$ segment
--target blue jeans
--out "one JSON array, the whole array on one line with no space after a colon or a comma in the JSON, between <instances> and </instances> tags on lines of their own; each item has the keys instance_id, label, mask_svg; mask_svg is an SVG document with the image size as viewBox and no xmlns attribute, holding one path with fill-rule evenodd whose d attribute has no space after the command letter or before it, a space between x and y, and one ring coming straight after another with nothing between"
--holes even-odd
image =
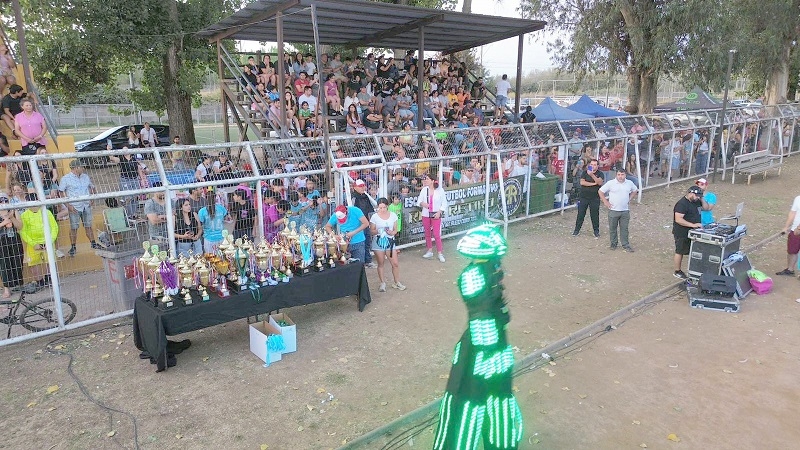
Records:
<instances>
[{"instance_id":1,"label":"blue jeans","mask_svg":"<svg viewBox=\"0 0 800 450\"><path fill-rule=\"evenodd\" d=\"M372 256L369 250L367 250L365 245L363 252L362 260L367 264L372 263ZM371 244L372 240L371 231L369 227L365 229L364 228L363 232L365 236L365 242ZM353 256L354 258L357 256Z\"/></svg>"},{"instance_id":2,"label":"blue jeans","mask_svg":"<svg viewBox=\"0 0 800 450\"><path fill-rule=\"evenodd\" d=\"M351 258L358 259L367 263L364 259L365 257L365 252L368 256L370 254L365 251L366 245L367 240L359 243L353 244L352 243L348 246L348 250L351 254Z\"/></svg>"},{"instance_id":3,"label":"blue jeans","mask_svg":"<svg viewBox=\"0 0 800 450\"><path fill-rule=\"evenodd\" d=\"M136 215L138 205L137 196L125 196L125 210L128 218ZM120 178L120 190L124 192L125 191L134 191L140 189L140 183L138 179L134 179Z\"/></svg>"},{"instance_id":4,"label":"blue jeans","mask_svg":"<svg viewBox=\"0 0 800 450\"><path fill-rule=\"evenodd\" d=\"M709 152L698 152L696 157L695 164L695 175L697 175L705 173L708 165Z\"/></svg>"},{"instance_id":5,"label":"blue jeans","mask_svg":"<svg viewBox=\"0 0 800 450\"><path fill-rule=\"evenodd\" d=\"M203 255L203 250L202 241L203 240L199 239L193 242L176 242L176 249L180 257L181 256L185 256L187 259L189 256L190 249L194 255Z\"/></svg>"}]
</instances>

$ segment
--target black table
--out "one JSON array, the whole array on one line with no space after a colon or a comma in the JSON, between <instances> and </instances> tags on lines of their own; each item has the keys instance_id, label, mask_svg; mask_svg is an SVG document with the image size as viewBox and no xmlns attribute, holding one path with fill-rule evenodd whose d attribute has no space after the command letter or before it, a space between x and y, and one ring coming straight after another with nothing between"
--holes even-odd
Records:
<instances>
[{"instance_id":1,"label":"black table","mask_svg":"<svg viewBox=\"0 0 800 450\"><path fill-rule=\"evenodd\" d=\"M332 300L352 295L358 296L358 308L361 312L371 300L367 279L363 263L353 263L320 272L313 272L302 277L293 277L290 282L260 288L260 299L256 300L249 290L222 299L213 293L209 292L211 300L187 306L176 306L168 309L158 308L143 295L135 301L133 319L133 334L135 344L139 350L147 353L156 360L157 371L164 371L167 366L167 337L285 308Z\"/></svg>"}]
</instances>

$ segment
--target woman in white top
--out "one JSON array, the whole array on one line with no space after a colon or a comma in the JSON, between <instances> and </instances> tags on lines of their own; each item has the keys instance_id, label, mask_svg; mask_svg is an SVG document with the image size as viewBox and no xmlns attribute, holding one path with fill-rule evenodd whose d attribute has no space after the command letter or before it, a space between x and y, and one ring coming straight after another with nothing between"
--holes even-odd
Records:
<instances>
[{"instance_id":1,"label":"woman in white top","mask_svg":"<svg viewBox=\"0 0 800 450\"><path fill-rule=\"evenodd\" d=\"M441 224L442 218L447 207L447 203L445 190L439 186L439 182L433 179L427 174L422 176L423 186L417 200L417 205L422 208L421 213L427 251L422 257L427 259L433 257L431 238L435 239L438 253L438 260L444 264L445 260L441 236Z\"/></svg>"},{"instance_id":2,"label":"woman in white top","mask_svg":"<svg viewBox=\"0 0 800 450\"><path fill-rule=\"evenodd\" d=\"M394 281L392 287L401 291L407 289L400 281L398 255L398 250L394 248L397 231L398 218L396 214L388 210L389 200L385 198L380 198L377 203L377 209L370 219L370 224L372 239L372 248L378 265L377 270L380 283L379 292L386 292L386 285L383 272L384 262L387 258L390 263Z\"/></svg>"}]
</instances>

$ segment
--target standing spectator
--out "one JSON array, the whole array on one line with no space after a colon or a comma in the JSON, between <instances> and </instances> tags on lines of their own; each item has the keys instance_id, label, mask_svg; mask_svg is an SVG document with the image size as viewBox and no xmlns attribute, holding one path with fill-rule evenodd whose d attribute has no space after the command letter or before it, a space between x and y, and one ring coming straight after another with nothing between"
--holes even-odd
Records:
<instances>
[{"instance_id":1,"label":"standing spectator","mask_svg":"<svg viewBox=\"0 0 800 450\"><path fill-rule=\"evenodd\" d=\"M128 148L138 148L140 145L140 134L136 132L135 126L131 125L127 132Z\"/></svg>"},{"instance_id":2,"label":"standing spectator","mask_svg":"<svg viewBox=\"0 0 800 450\"><path fill-rule=\"evenodd\" d=\"M787 268L781 271L776 273L776 275L787 275L792 276L796 273L794 269L797 265L798 259L798 254L800 251L800 214L797 213L800 211L800 195L794 199L784 227L780 233L783 235L788 233L787 248Z\"/></svg>"},{"instance_id":3,"label":"standing spectator","mask_svg":"<svg viewBox=\"0 0 800 450\"><path fill-rule=\"evenodd\" d=\"M6 86L16 84L16 79L14 75L14 71L16 64L8 48L5 44L0 43L0 92L4 91Z\"/></svg>"},{"instance_id":4,"label":"standing spectator","mask_svg":"<svg viewBox=\"0 0 800 450\"><path fill-rule=\"evenodd\" d=\"M495 117L498 118L504 115L504 111L506 107L508 100L508 93L511 88L511 86L507 78L507 74L503 74L500 81L497 82L496 89L496 98L497 106L495 110Z\"/></svg>"},{"instance_id":5,"label":"standing spectator","mask_svg":"<svg viewBox=\"0 0 800 450\"><path fill-rule=\"evenodd\" d=\"M108 156L111 162L118 164L120 177L119 188L122 192L139 190L139 180L142 175L143 167L133 154L126 154L121 156L112 155ZM124 197L126 214L129 219L136 219L137 204L136 195ZM121 149L126 150L126 146Z\"/></svg>"},{"instance_id":6,"label":"standing spectator","mask_svg":"<svg viewBox=\"0 0 800 450\"><path fill-rule=\"evenodd\" d=\"M22 112L14 116L14 129L21 142L23 155L31 155L35 154L39 147L46 147L46 140L47 128L44 117L38 112L33 110L33 103L30 99L24 98L20 103L22 108Z\"/></svg>"},{"instance_id":7,"label":"standing spectator","mask_svg":"<svg viewBox=\"0 0 800 450\"><path fill-rule=\"evenodd\" d=\"M91 249L98 249L103 248L96 243L92 226L92 222L93 218L92 213L91 200L70 202L66 205L69 211L70 227L70 237L71 247L69 251L69 256L74 256L76 252L77 231L82 223L85 233L91 244ZM68 198L82 197L97 193L96 189L89 177L84 171L82 163L78 160L72 160L69 165L70 171L61 178L58 189L62 196Z\"/></svg>"},{"instance_id":8,"label":"standing spectator","mask_svg":"<svg viewBox=\"0 0 800 450\"><path fill-rule=\"evenodd\" d=\"M708 190L708 181L704 178L700 178L695 183L703 192L701 199L702 204L702 208L700 212L702 225L706 226L714 222L713 209L717 203L717 198L716 194Z\"/></svg>"},{"instance_id":9,"label":"standing spectator","mask_svg":"<svg viewBox=\"0 0 800 450\"><path fill-rule=\"evenodd\" d=\"M398 250L394 249L395 243L395 237L399 231L398 228L399 219L396 214L388 209L389 205L389 201L385 198L379 198L376 213L371 216L370 223L371 233L374 237L372 244L372 250L374 251L377 262L377 270L380 283L379 292L386 292L386 285L383 272L384 262L387 258L390 263L394 282L391 287L402 291L407 287L400 282L398 255Z\"/></svg>"},{"instance_id":10,"label":"standing spectator","mask_svg":"<svg viewBox=\"0 0 800 450\"><path fill-rule=\"evenodd\" d=\"M522 113L520 118L522 123L532 123L536 121L536 115L532 112L532 108L530 105L526 107L525 112ZM580 144L578 144L578 149L580 149Z\"/></svg>"},{"instance_id":11,"label":"standing spectator","mask_svg":"<svg viewBox=\"0 0 800 450\"><path fill-rule=\"evenodd\" d=\"M596 158L592 158L580 178L580 189L577 218L572 236L578 236L585 219L587 209L589 209L593 230L595 238L599 238L599 209L600 199L598 195L598 191L604 182L604 176L602 171L598 170L598 162Z\"/></svg>"},{"instance_id":12,"label":"standing spectator","mask_svg":"<svg viewBox=\"0 0 800 450\"><path fill-rule=\"evenodd\" d=\"M170 152L170 158L172 165L173 170L186 170L185 155L184 151L173 148ZM174 135L171 147L179 147L182 145L180 136Z\"/></svg>"},{"instance_id":13,"label":"standing spectator","mask_svg":"<svg viewBox=\"0 0 800 450\"><path fill-rule=\"evenodd\" d=\"M224 219L228 212L226 208L216 202L216 196L212 195L207 195L207 205L198 212L198 217L203 227L204 233L204 252L209 253L213 253L217 246L223 241L222 231L224 228Z\"/></svg>"},{"instance_id":14,"label":"standing spectator","mask_svg":"<svg viewBox=\"0 0 800 450\"><path fill-rule=\"evenodd\" d=\"M708 140L708 134L704 132L700 137L699 143L697 145L697 150L695 164L695 175L703 174L708 171L709 155L710 150Z\"/></svg>"},{"instance_id":15,"label":"standing spectator","mask_svg":"<svg viewBox=\"0 0 800 450\"><path fill-rule=\"evenodd\" d=\"M278 195L271 191L267 191L264 195L264 239L268 242L272 242L280 231L287 223L286 213L290 208L289 202L280 198Z\"/></svg>"},{"instance_id":16,"label":"standing spectator","mask_svg":"<svg viewBox=\"0 0 800 450\"><path fill-rule=\"evenodd\" d=\"M2 276L3 288L2 298L7 299L10 297L12 288L16 288L22 284L23 276L22 272L23 256L23 251L22 242L19 233L22 227L22 223L15 209L7 209L5 210L0 210L0 255L0 275ZM0 194L0 204L9 204L9 198L4 194Z\"/></svg>"},{"instance_id":17,"label":"standing spectator","mask_svg":"<svg viewBox=\"0 0 800 450\"><path fill-rule=\"evenodd\" d=\"M142 146L146 148L150 147L154 147L159 144L158 137L154 129L150 127L149 122L145 122L144 127L140 130L140 135Z\"/></svg>"},{"instance_id":18,"label":"standing spectator","mask_svg":"<svg viewBox=\"0 0 800 450\"><path fill-rule=\"evenodd\" d=\"M251 239L255 237L255 225L256 213L251 199L247 197L247 192L243 189L237 189L232 193L233 200L230 205L230 210L231 216L235 219L234 230L234 239L238 239L248 235Z\"/></svg>"},{"instance_id":19,"label":"standing spectator","mask_svg":"<svg viewBox=\"0 0 800 450\"><path fill-rule=\"evenodd\" d=\"M187 198L190 203L192 207L192 212L198 213L200 209L206 205L205 194L205 187L194 187L189 190L189 194Z\"/></svg>"},{"instance_id":20,"label":"standing spectator","mask_svg":"<svg viewBox=\"0 0 800 450\"><path fill-rule=\"evenodd\" d=\"M422 257L428 259L433 257L432 244L432 238L435 239L437 248L439 261L445 263L445 258L443 254L443 245L441 237L441 226L442 218L447 208L446 194L443 188L439 186L439 182L431 178L429 174L424 174L422 177L423 188L421 190L417 200L417 205L422 208L421 214L427 252Z\"/></svg>"},{"instance_id":21,"label":"standing spectator","mask_svg":"<svg viewBox=\"0 0 800 450\"><path fill-rule=\"evenodd\" d=\"M164 244L167 240L167 224L165 192L155 192L149 200L145 203L144 212L148 220L148 232L150 240ZM154 187L159 187L161 184L154 183Z\"/></svg>"},{"instance_id":22,"label":"standing spectator","mask_svg":"<svg viewBox=\"0 0 800 450\"><path fill-rule=\"evenodd\" d=\"M202 160L198 165L195 172L195 180L198 182L202 182L207 181L208 176L210 171L212 167L212 158L210 155L204 154Z\"/></svg>"},{"instance_id":23,"label":"standing spectator","mask_svg":"<svg viewBox=\"0 0 800 450\"><path fill-rule=\"evenodd\" d=\"M218 154L218 159L213 163L211 167L214 179L228 179L233 178L235 169L233 162L229 158L227 151L223 151Z\"/></svg>"},{"instance_id":24,"label":"standing spectator","mask_svg":"<svg viewBox=\"0 0 800 450\"><path fill-rule=\"evenodd\" d=\"M52 244L57 239L59 228L53 215L47 208L29 208L20 215L21 226L19 233L22 241L25 243L24 260L28 266L31 274L38 287L43 287L50 284L50 277L48 273L46 243L44 228L44 221L48 220ZM38 196L34 193L29 193L26 198L29 201L36 201Z\"/></svg>"},{"instance_id":25,"label":"standing spectator","mask_svg":"<svg viewBox=\"0 0 800 450\"><path fill-rule=\"evenodd\" d=\"M353 185L353 192L352 196L353 206L357 207L362 213L366 221L368 222L374 212L374 207L376 203L375 199L366 192L367 187L365 181L362 179L357 179ZM366 248L363 259L361 258L364 262L366 268L377 268L377 264L372 261L372 256L370 251ZM371 243L371 236L369 228L365 227L364 230L364 238L366 242Z\"/></svg>"},{"instance_id":26,"label":"standing spectator","mask_svg":"<svg viewBox=\"0 0 800 450\"><path fill-rule=\"evenodd\" d=\"M196 212L192 210L192 205L188 198L181 198L176 203L176 216L174 233L176 240L176 247L177 253L181 256L189 257L189 251L196 255L201 255L203 251L202 243L201 239L202 235L202 227Z\"/></svg>"},{"instance_id":27,"label":"standing spectator","mask_svg":"<svg viewBox=\"0 0 800 450\"><path fill-rule=\"evenodd\" d=\"M673 235L675 242L674 267L674 277L681 279L687 279L686 275L681 269L683 256L689 254L691 244L688 234L691 229L702 227L700 215L702 190L696 185L689 188L687 194L680 199L674 207ZM798 239L798 247L800 247L800 239ZM796 261L796 251L795 253L795 263Z\"/></svg>"},{"instance_id":28,"label":"standing spectator","mask_svg":"<svg viewBox=\"0 0 800 450\"><path fill-rule=\"evenodd\" d=\"M626 179L626 171L618 166L615 179L607 182L598 190L599 197L603 203L609 210L608 214L610 245L610 250L615 250L620 241L625 251L630 252L634 251L629 242L629 229L630 215L629 204L638 191L636 187L631 181ZM608 193L608 200L604 195ZM619 230L619 240L618 237L618 228Z\"/></svg>"},{"instance_id":29,"label":"standing spectator","mask_svg":"<svg viewBox=\"0 0 800 450\"><path fill-rule=\"evenodd\" d=\"M364 261L365 255L369 253L365 248L365 244L366 240L364 231L369 228L369 222L359 207L351 206L339 205L324 227L327 231L332 234L334 225L338 225L340 234L343 234L345 239L349 241L348 250L352 258L360 261Z\"/></svg>"},{"instance_id":30,"label":"standing spectator","mask_svg":"<svg viewBox=\"0 0 800 450\"><path fill-rule=\"evenodd\" d=\"M9 93L5 95L0 103L2 107L2 115L0 117L6 124L11 131L15 130L14 117L22 112L21 100L27 96L22 87L16 84L12 84L9 88Z\"/></svg>"}]
</instances>

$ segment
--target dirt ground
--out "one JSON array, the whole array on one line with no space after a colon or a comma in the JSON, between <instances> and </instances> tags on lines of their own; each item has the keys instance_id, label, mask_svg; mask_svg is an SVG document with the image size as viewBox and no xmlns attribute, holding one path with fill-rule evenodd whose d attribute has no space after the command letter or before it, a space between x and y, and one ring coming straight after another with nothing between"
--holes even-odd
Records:
<instances>
[{"instance_id":1,"label":"dirt ground","mask_svg":"<svg viewBox=\"0 0 800 450\"><path fill-rule=\"evenodd\" d=\"M466 315L453 282L467 261L454 254L455 240L445 241L447 264L421 259L421 249L404 250L400 259L406 291L373 292L373 302L360 314L353 298L285 310L297 324L299 350L267 368L249 351L246 320L242 320L177 337L192 339L193 346L178 357L178 365L161 374L146 361L139 360L132 342L129 320L78 331L79 336L41 339L0 349L4 363L0 372L0 424L7 433L0 448L133 448L135 434L141 448L176 449L196 448L289 449L336 448L439 397L444 390L452 348L465 327ZM564 449L679 448L792 448L800 438L795 419L799 394L794 377L800 367L800 308L796 279L777 277L773 294L748 297L739 315L690 309L683 292L653 305L615 329L556 356L555 364L520 375L515 381L526 424L522 448ZM588 222L580 237L571 237L575 211L531 220L509 226L510 251L505 260L507 293L512 315L509 336L519 359L676 281L672 276L671 209L688 186L686 182L645 192L641 204L632 206L631 241L637 252L609 251L605 211L601 213L601 239L592 238ZM800 183L798 159L787 160L781 176L733 186L720 180L710 188L721 198L717 214L731 212L740 200L746 203L743 221L750 229L742 247L769 237L781 229L795 192L783 188ZM785 243L779 238L749 256L754 266L770 274L785 267ZM412 442L415 447L430 447L428 428ZM97 401L120 412L112 413L89 401L82 388ZM80 386L68 373L70 358ZM373 290L378 282L373 269L369 276ZM666 439L673 432L680 443Z\"/></svg>"}]
</instances>

